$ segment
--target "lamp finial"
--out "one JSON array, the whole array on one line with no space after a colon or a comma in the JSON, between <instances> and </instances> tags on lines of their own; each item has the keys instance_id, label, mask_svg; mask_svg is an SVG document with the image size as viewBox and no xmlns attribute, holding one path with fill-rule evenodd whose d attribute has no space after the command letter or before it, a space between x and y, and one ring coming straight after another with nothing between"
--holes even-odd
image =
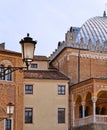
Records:
<instances>
[{"instance_id":1,"label":"lamp finial","mask_svg":"<svg viewBox=\"0 0 107 130\"><path fill-rule=\"evenodd\" d=\"M27 33L27 37L29 37L29 33Z\"/></svg>"}]
</instances>

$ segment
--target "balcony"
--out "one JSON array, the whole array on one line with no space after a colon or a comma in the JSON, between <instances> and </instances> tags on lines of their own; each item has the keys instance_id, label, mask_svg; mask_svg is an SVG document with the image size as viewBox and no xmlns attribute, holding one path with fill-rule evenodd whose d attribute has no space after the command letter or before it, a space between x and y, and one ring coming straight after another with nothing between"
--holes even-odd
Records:
<instances>
[{"instance_id":1,"label":"balcony","mask_svg":"<svg viewBox=\"0 0 107 130\"><path fill-rule=\"evenodd\" d=\"M92 115L88 116L83 118L75 119L73 123L72 121L73 127L76 127L86 125L93 123L102 124L107 124L107 115L95 115L95 117Z\"/></svg>"}]
</instances>

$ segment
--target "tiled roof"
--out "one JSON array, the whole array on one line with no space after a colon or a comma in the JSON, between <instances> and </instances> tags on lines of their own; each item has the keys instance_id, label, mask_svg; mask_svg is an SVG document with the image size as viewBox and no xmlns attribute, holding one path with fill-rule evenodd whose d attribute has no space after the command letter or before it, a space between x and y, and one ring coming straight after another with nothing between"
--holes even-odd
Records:
<instances>
[{"instance_id":1,"label":"tiled roof","mask_svg":"<svg viewBox=\"0 0 107 130\"><path fill-rule=\"evenodd\" d=\"M55 70L26 70L24 73L24 78L27 79L27 78L30 79L47 79L60 80L69 80L69 78L60 72Z\"/></svg>"},{"instance_id":2,"label":"tiled roof","mask_svg":"<svg viewBox=\"0 0 107 130\"><path fill-rule=\"evenodd\" d=\"M70 88L71 87L81 86L85 85L96 82L97 83L98 82L102 83L106 83L107 85L107 78L106 77L102 77L96 78L92 77L94 78L90 78L79 82L80 83L71 84Z\"/></svg>"},{"instance_id":3,"label":"tiled roof","mask_svg":"<svg viewBox=\"0 0 107 130\"><path fill-rule=\"evenodd\" d=\"M19 52L17 52L5 49L0 49L0 53L4 53L7 54L5 53L12 54L17 54L21 56L21 53Z\"/></svg>"},{"instance_id":4,"label":"tiled roof","mask_svg":"<svg viewBox=\"0 0 107 130\"><path fill-rule=\"evenodd\" d=\"M49 58L48 57L39 55L40 56L37 55L35 56L34 57L34 61L49 61Z\"/></svg>"},{"instance_id":5,"label":"tiled roof","mask_svg":"<svg viewBox=\"0 0 107 130\"><path fill-rule=\"evenodd\" d=\"M34 55L34 61L49 61L49 58L45 56L38 55ZM1 53L5 54L3 53L7 54L5 53L10 54L12 55L13 53L13 55L16 54L20 56L21 56L21 53L19 52L17 52L5 49L0 49L0 53Z\"/></svg>"}]
</instances>

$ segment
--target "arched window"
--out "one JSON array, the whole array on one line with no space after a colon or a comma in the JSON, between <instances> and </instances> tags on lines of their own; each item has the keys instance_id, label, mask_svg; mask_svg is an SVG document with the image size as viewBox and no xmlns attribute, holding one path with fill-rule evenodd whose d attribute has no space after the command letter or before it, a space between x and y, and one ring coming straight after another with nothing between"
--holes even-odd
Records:
<instances>
[{"instance_id":1,"label":"arched window","mask_svg":"<svg viewBox=\"0 0 107 130\"><path fill-rule=\"evenodd\" d=\"M0 80L5 80L5 72L4 65L0 65Z\"/></svg>"},{"instance_id":2,"label":"arched window","mask_svg":"<svg viewBox=\"0 0 107 130\"><path fill-rule=\"evenodd\" d=\"M11 81L12 79L11 67L10 69L11 66L9 66L6 68L3 66L5 65L0 65L0 80L6 80Z\"/></svg>"}]
</instances>

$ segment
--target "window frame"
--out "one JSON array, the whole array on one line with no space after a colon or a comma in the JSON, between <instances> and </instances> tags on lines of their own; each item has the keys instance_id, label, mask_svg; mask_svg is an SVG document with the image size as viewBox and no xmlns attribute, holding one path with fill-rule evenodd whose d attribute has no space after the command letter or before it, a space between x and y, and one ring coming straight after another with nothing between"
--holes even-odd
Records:
<instances>
[{"instance_id":1,"label":"window frame","mask_svg":"<svg viewBox=\"0 0 107 130\"><path fill-rule=\"evenodd\" d=\"M30 67L34 69L34 68L38 68L38 64L36 63L31 63Z\"/></svg>"},{"instance_id":2,"label":"window frame","mask_svg":"<svg viewBox=\"0 0 107 130\"><path fill-rule=\"evenodd\" d=\"M32 124L33 122L33 108L29 107L26 107L25 110L24 114L25 113L24 119L25 117L24 123L27 124ZM27 114L27 115L26 116L26 114ZM27 120L27 118L28 118L28 119ZM30 119L29 120L29 118L30 118Z\"/></svg>"},{"instance_id":3,"label":"window frame","mask_svg":"<svg viewBox=\"0 0 107 130\"><path fill-rule=\"evenodd\" d=\"M7 67L6 67L2 64L0 64L0 67L3 67L1 68L0 69L0 71L1 75L0 80L8 81L12 81L12 75L13 75L11 71L11 66L10 65Z\"/></svg>"},{"instance_id":4,"label":"window frame","mask_svg":"<svg viewBox=\"0 0 107 130\"><path fill-rule=\"evenodd\" d=\"M66 109L64 108L58 108L57 111L58 117L57 121L58 119L58 124L62 124L66 123Z\"/></svg>"},{"instance_id":5,"label":"window frame","mask_svg":"<svg viewBox=\"0 0 107 130\"><path fill-rule=\"evenodd\" d=\"M12 81L12 77L11 66L8 66L8 69L6 71L7 75L6 73L6 80L8 81Z\"/></svg>"},{"instance_id":6,"label":"window frame","mask_svg":"<svg viewBox=\"0 0 107 130\"><path fill-rule=\"evenodd\" d=\"M31 84L25 84L25 95L28 94L33 94L33 85ZM26 88L27 86L28 88L29 89ZM32 89L29 88L32 87Z\"/></svg>"},{"instance_id":7,"label":"window frame","mask_svg":"<svg viewBox=\"0 0 107 130\"><path fill-rule=\"evenodd\" d=\"M5 66L2 64L0 64L0 66L1 67L2 67L1 69L0 67L0 69L0 71L1 75L0 80L5 80L5 71L4 70L6 69L3 68Z\"/></svg>"},{"instance_id":8,"label":"window frame","mask_svg":"<svg viewBox=\"0 0 107 130\"><path fill-rule=\"evenodd\" d=\"M5 119L5 130L12 130L12 119L8 118L10 119ZM8 129L8 127L9 127L9 128Z\"/></svg>"},{"instance_id":9,"label":"window frame","mask_svg":"<svg viewBox=\"0 0 107 130\"><path fill-rule=\"evenodd\" d=\"M66 86L64 85L58 85L58 95L65 95L66 93Z\"/></svg>"}]
</instances>

